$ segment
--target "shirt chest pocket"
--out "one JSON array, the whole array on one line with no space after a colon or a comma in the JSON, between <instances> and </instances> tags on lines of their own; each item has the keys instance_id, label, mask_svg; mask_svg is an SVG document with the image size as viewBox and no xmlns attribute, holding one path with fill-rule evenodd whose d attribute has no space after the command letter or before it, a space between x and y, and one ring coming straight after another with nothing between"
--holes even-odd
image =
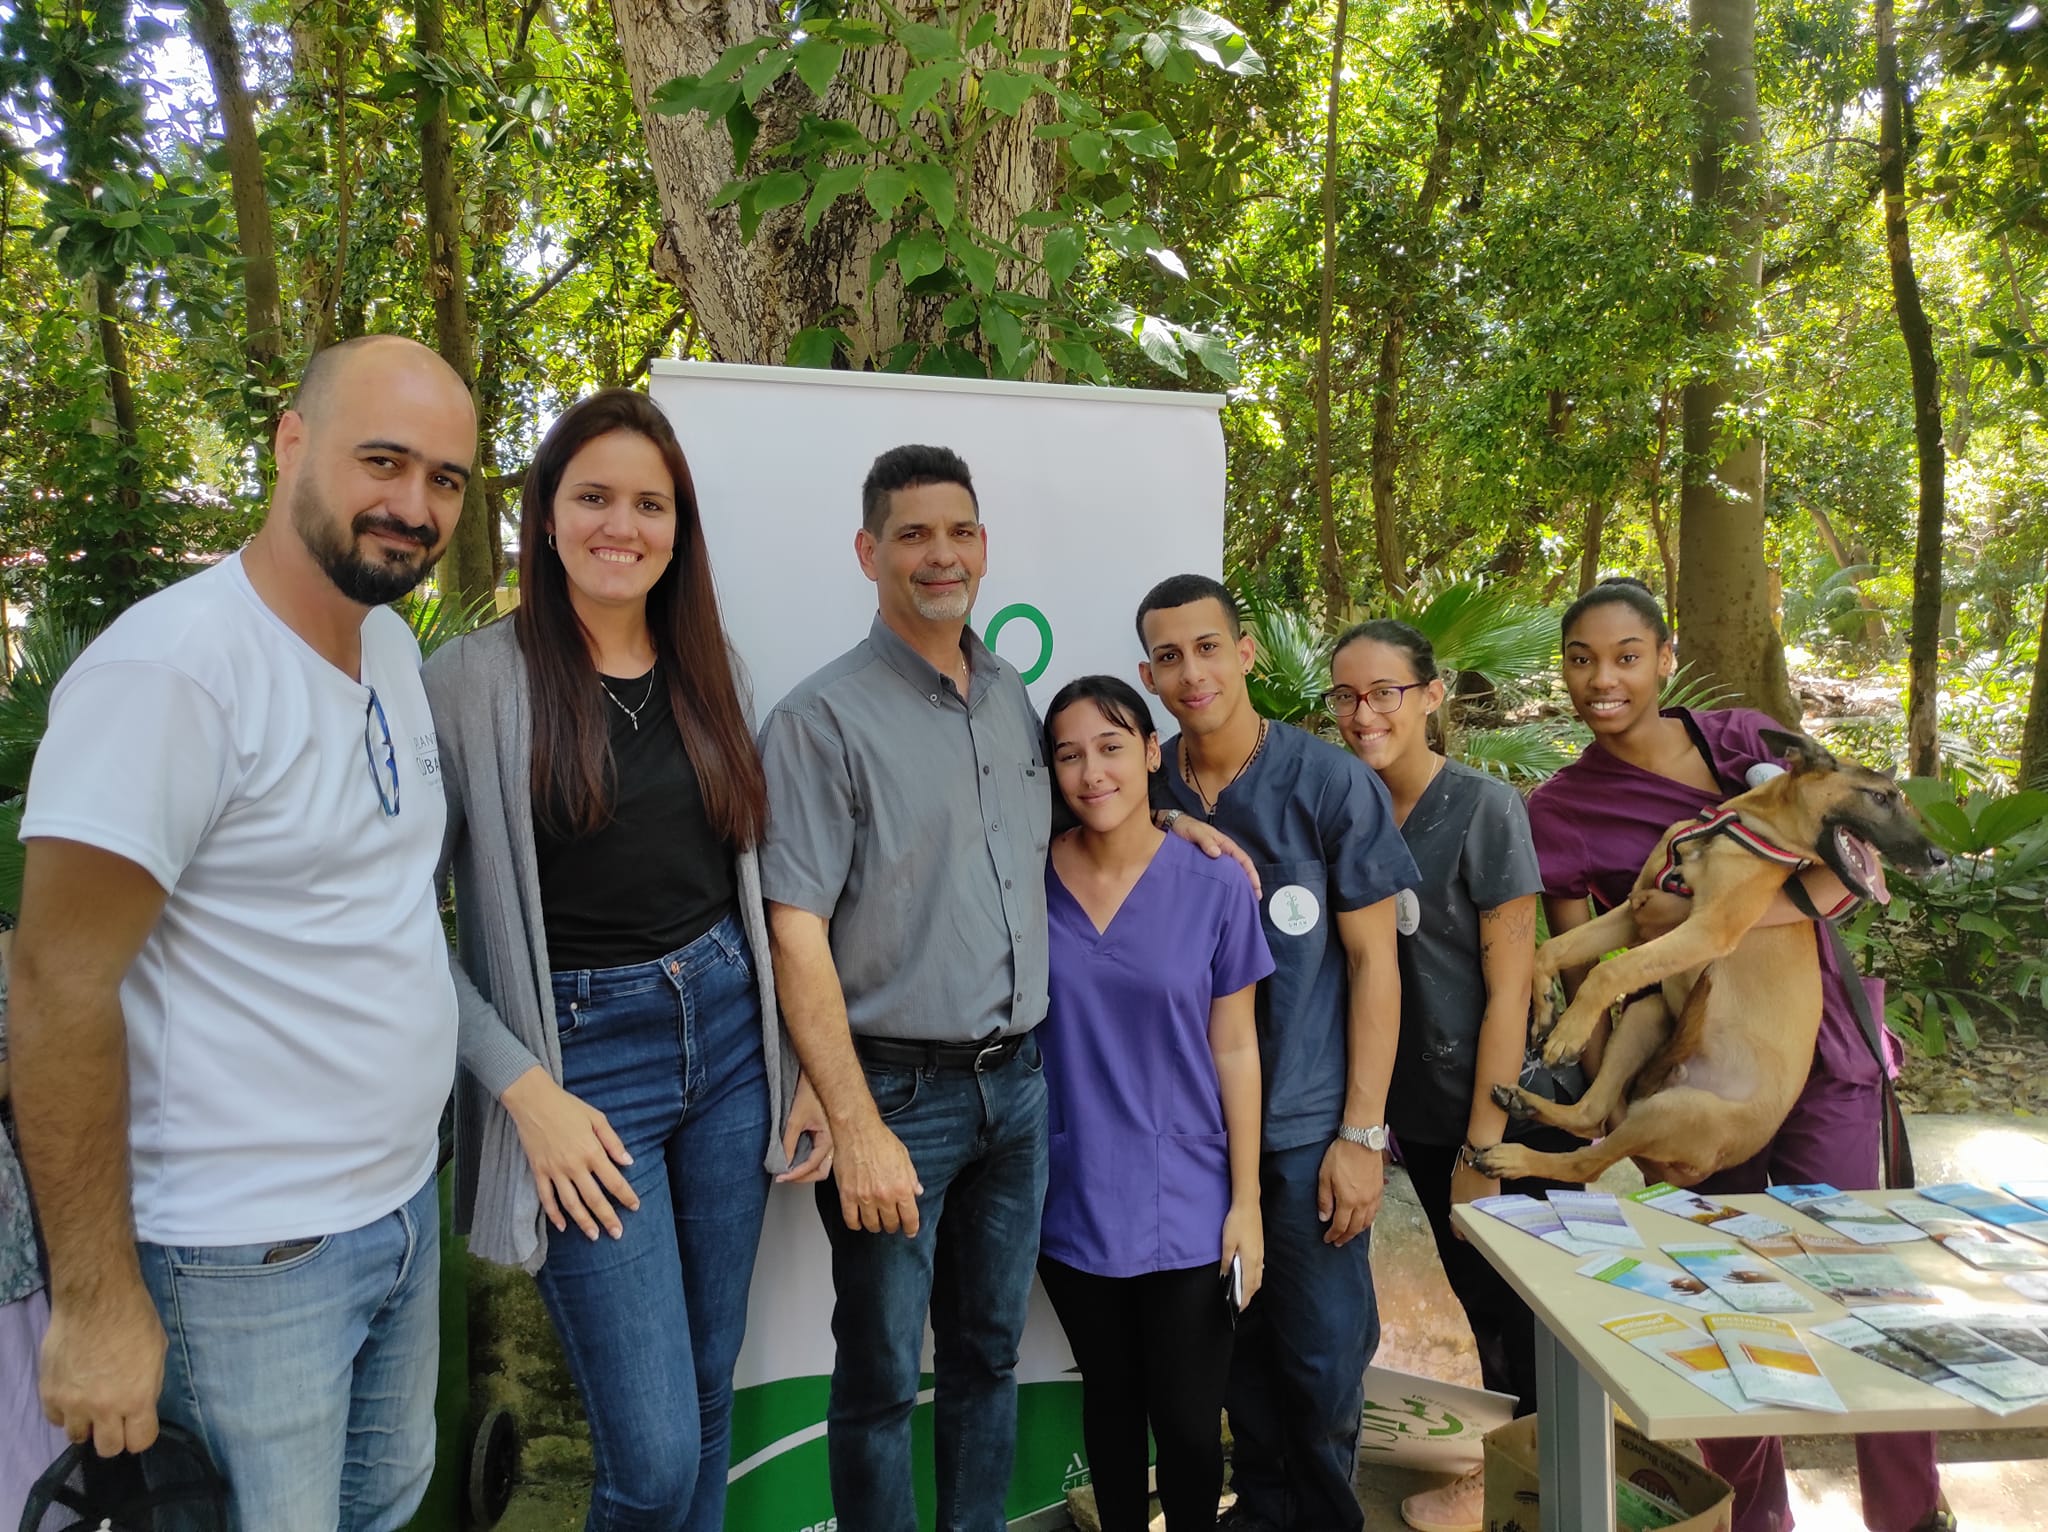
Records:
<instances>
[{"instance_id":1,"label":"shirt chest pocket","mask_svg":"<svg viewBox=\"0 0 2048 1532\"><path fill-rule=\"evenodd\" d=\"M1049 847L1051 820L1051 769L1031 763L1019 763L1012 768L996 767L1002 783L1001 796L1005 804L1004 811L1021 834L1027 834L1037 854L1042 857Z\"/></svg>"}]
</instances>

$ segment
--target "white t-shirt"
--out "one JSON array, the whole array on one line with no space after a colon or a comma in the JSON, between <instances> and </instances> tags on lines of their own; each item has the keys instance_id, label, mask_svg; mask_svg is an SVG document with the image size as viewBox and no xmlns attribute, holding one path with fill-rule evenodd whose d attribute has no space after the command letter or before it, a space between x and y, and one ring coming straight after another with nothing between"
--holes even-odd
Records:
<instances>
[{"instance_id":1,"label":"white t-shirt","mask_svg":"<svg viewBox=\"0 0 2048 1532\"><path fill-rule=\"evenodd\" d=\"M401 1206L435 1169L438 1122L455 1067L456 1005L432 880L446 818L437 742L411 633L392 611L372 610L362 628L362 685L328 663L262 603L236 555L130 608L86 650L58 685L30 784L20 837L80 841L137 862L167 891L167 904L121 987L128 1053L134 1214L140 1239L169 1246L242 1244L324 1235L361 1227ZM365 737L384 768L383 732L368 714L372 687L386 714L396 763L399 814L384 813Z\"/></svg>"}]
</instances>

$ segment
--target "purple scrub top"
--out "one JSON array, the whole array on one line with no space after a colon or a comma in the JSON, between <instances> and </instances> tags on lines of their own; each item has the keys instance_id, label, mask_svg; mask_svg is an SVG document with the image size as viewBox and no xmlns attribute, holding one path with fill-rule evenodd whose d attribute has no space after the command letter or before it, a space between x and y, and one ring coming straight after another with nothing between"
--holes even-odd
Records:
<instances>
[{"instance_id":1,"label":"purple scrub top","mask_svg":"<svg viewBox=\"0 0 2048 1532\"><path fill-rule=\"evenodd\" d=\"M1663 831L1734 794L1701 790L1622 761L1595 742L1576 760L1536 789L1527 803L1546 894L1559 897L1592 898L1603 911L1625 900ZM1861 1034L1830 944L1817 929L1813 934L1823 974L1823 1012L1812 1075L1875 1087L1879 1068ZM1754 764L1779 758L1761 739L1763 730L1781 728L1770 716L1748 708L1695 712L1671 708L1666 715L1681 718L1705 748L1716 775L1733 787Z\"/></svg>"},{"instance_id":2,"label":"purple scrub top","mask_svg":"<svg viewBox=\"0 0 2048 1532\"><path fill-rule=\"evenodd\" d=\"M1181 838L1169 834L1101 934L1046 860L1051 1009L1037 1032L1044 1058L1049 1110L1049 1170L1041 1253L1088 1274L1122 1277L1215 1264L1221 1256L1221 1229L1231 1201L1228 1150L1218 1079L1208 1039L1211 1003L1271 975L1274 968L1249 880L1234 861L1210 858Z\"/></svg>"}]
</instances>

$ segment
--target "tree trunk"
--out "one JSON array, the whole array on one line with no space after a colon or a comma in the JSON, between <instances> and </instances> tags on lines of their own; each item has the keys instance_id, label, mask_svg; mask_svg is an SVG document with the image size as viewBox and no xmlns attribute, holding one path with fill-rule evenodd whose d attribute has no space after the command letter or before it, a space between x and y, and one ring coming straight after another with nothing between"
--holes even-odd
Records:
<instances>
[{"instance_id":1,"label":"tree trunk","mask_svg":"<svg viewBox=\"0 0 2048 1532\"><path fill-rule=\"evenodd\" d=\"M1416 256L1404 283L1400 271L1391 274L1395 295L1388 305L1375 379L1370 461L1376 547L1383 586L1390 595L1400 596L1409 586L1394 494L1398 457L1399 391L1403 372L1409 307L1436 261L1426 248ZM1412 240L1426 244L1447 182L1456 137L1486 37L1494 23L1491 12L1475 8L1457 8L1436 89L1434 143L1408 222Z\"/></svg>"},{"instance_id":2,"label":"tree trunk","mask_svg":"<svg viewBox=\"0 0 2048 1532\"><path fill-rule=\"evenodd\" d=\"M1336 190L1343 58L1348 20L1348 0L1337 0L1327 101L1326 134L1321 193L1323 233L1316 372L1316 403L1315 476L1321 535L1319 569L1327 628L1333 629L1350 621L1352 606L1339 537L1332 485L1331 448L1330 352L1334 317L1337 231ZM1379 504L1375 472L1375 508Z\"/></svg>"},{"instance_id":3,"label":"tree trunk","mask_svg":"<svg viewBox=\"0 0 2048 1532\"><path fill-rule=\"evenodd\" d=\"M2037 655L2033 671L2027 712L2017 770L2018 786L2048 785L2041 780L2048 775L2048 603L2044 603Z\"/></svg>"},{"instance_id":4,"label":"tree trunk","mask_svg":"<svg viewBox=\"0 0 2048 1532\"><path fill-rule=\"evenodd\" d=\"M1583 594L1592 588L1599 576L1604 526L1608 508L1602 499L1596 496L1589 499L1586 508L1579 577L1579 593Z\"/></svg>"},{"instance_id":5,"label":"tree trunk","mask_svg":"<svg viewBox=\"0 0 2048 1532\"><path fill-rule=\"evenodd\" d=\"M146 568L153 556L151 529L144 524L139 422L123 325L125 321L114 278L102 272L88 279L92 284L96 323L120 452L116 497L122 511L119 528L107 537L113 548L103 562L117 582L131 590L147 587Z\"/></svg>"},{"instance_id":6,"label":"tree trunk","mask_svg":"<svg viewBox=\"0 0 2048 1532\"><path fill-rule=\"evenodd\" d=\"M278 267L262 150L258 141L252 101L243 78L242 54L226 0L187 0L194 31L206 59L223 128L234 210L245 304L244 353L250 388L264 402L263 435L268 440L282 411L284 335Z\"/></svg>"},{"instance_id":7,"label":"tree trunk","mask_svg":"<svg viewBox=\"0 0 2048 1532\"><path fill-rule=\"evenodd\" d=\"M1839 568L1845 570L1864 561L1843 543L1826 512L1816 500L1808 500L1808 509L1825 546ZM1881 611L1858 580L1852 583L1858 603L1863 612L1863 631L1861 641L1866 647L1875 650L1882 647L1888 635Z\"/></svg>"},{"instance_id":8,"label":"tree trunk","mask_svg":"<svg viewBox=\"0 0 2048 1532\"><path fill-rule=\"evenodd\" d=\"M433 300L436 349L475 394L472 340L468 316L462 226L457 200L451 125L444 97L428 83L422 83L422 197L427 235L427 285ZM481 472L469 476L461 516L440 569L440 588L466 607L489 595L494 583L484 479ZM417 0L415 10L416 46L423 55L438 56L445 48L443 0Z\"/></svg>"},{"instance_id":9,"label":"tree trunk","mask_svg":"<svg viewBox=\"0 0 2048 1532\"><path fill-rule=\"evenodd\" d=\"M1667 389L1660 384L1657 408L1657 443L1654 457L1650 465L1647 510L1654 541L1664 576L1663 594L1667 609L1667 618L1674 626L1678 620L1678 568L1663 507L1664 465L1668 452L1672 399Z\"/></svg>"},{"instance_id":10,"label":"tree trunk","mask_svg":"<svg viewBox=\"0 0 2048 1532\"><path fill-rule=\"evenodd\" d=\"M1801 718L1774 623L1764 555L1763 441L1725 416L1738 391L1745 400L1756 384L1746 371L1727 361L1718 376L1687 384L1682 401L1685 465L1680 494L1679 601L1685 622L1682 638L1685 659L1702 674L1733 690L1739 700L1796 728ZM1717 290L1698 327L1730 356L1753 335L1761 278L1761 226L1756 182L1762 143L1757 104L1753 0L1689 0L1690 28L1699 51L1692 85L1700 121L1691 174L1694 208L1716 222Z\"/></svg>"},{"instance_id":11,"label":"tree trunk","mask_svg":"<svg viewBox=\"0 0 2048 1532\"><path fill-rule=\"evenodd\" d=\"M1918 514L1908 655L1907 745L1910 774L1931 778L1939 769L1936 710L1942 589L1942 540L1945 516L1945 462L1939 366L1912 259L1905 199L1906 147L1904 129L1905 96L1899 70L1892 0L1875 0L1877 74L1881 101L1880 155L1886 246L1895 310L1910 362L1918 481Z\"/></svg>"},{"instance_id":12,"label":"tree trunk","mask_svg":"<svg viewBox=\"0 0 2048 1532\"><path fill-rule=\"evenodd\" d=\"M794 334L839 309L832 322L849 336L851 366L871 370L899 342L943 340L942 301L906 297L893 264L870 283L869 258L895 231L857 196L838 200L811 235L803 235L801 205L765 215L752 242L741 241L737 207L709 208L717 192L735 174L727 129L697 114L664 117L647 106L653 92L673 77L703 73L724 49L772 30L787 12L779 0L616 0L611 8L660 196L663 231L651 256L655 269L678 286L714 360L780 363ZM975 151L959 213L977 227L1033 255L1041 231L1016 225L1018 216L1043 202L1057 173L1057 143L1035 137L1052 104L1040 94L1012 119L994 117ZM852 49L818 111L850 121L876 142L900 132L893 114L871 104L864 92L900 92L908 61L900 48ZM1070 0L990 0L980 13L994 16L1014 48L1060 49L1069 43ZM769 88L754 105L762 126L749 163L758 170L769 150L788 140L813 98L792 72ZM914 21L951 21L928 0L900 7ZM1017 288L1025 275L1005 265L1001 285Z\"/></svg>"}]
</instances>

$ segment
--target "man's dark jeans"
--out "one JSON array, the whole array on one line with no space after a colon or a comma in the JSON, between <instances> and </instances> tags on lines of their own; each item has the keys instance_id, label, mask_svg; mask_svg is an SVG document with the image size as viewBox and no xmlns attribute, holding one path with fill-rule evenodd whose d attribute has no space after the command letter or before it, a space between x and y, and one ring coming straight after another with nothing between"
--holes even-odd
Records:
<instances>
[{"instance_id":1,"label":"man's dark jeans","mask_svg":"<svg viewBox=\"0 0 2048 1532\"><path fill-rule=\"evenodd\" d=\"M1363 1374L1377 1348L1380 1324L1368 1256L1370 1229L1339 1249L1325 1244L1316 1205L1318 1175L1327 1144L1320 1143L1262 1155L1261 1180L1266 1248L1265 1283L1239 1322L1226 1404L1233 1436L1232 1482L1240 1510L1286 1532L1357 1532L1364 1522L1353 1484L1364 1394Z\"/></svg>"},{"instance_id":2,"label":"man's dark jeans","mask_svg":"<svg viewBox=\"0 0 2048 1532\"><path fill-rule=\"evenodd\" d=\"M905 1145L923 1188L917 1237L847 1230L835 1181L820 1183L816 1198L833 1249L835 1362L827 1417L830 1481L838 1524L856 1532L916 1532L911 1471L911 1416L918 1396L924 1324L928 1310L934 1334L936 1507L938 1532L1002 1532L1016 1436L1016 1365L1037 1254L1047 1174L1046 1090L1037 1043L1029 1039L1012 1059L985 1071L865 1067L867 1083L886 1124Z\"/></svg>"}]
</instances>

